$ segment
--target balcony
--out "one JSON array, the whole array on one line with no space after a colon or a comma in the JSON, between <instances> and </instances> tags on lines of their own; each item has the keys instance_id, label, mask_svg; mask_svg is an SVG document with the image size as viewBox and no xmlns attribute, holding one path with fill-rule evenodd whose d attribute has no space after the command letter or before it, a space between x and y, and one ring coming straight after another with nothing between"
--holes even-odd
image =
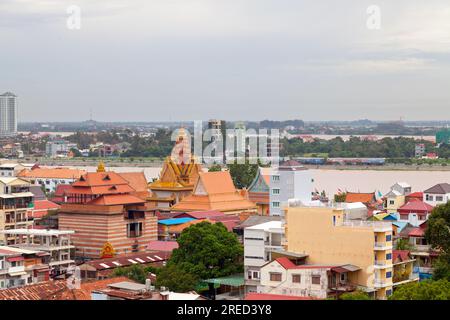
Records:
<instances>
[{"instance_id":1,"label":"balcony","mask_svg":"<svg viewBox=\"0 0 450 320\"><path fill-rule=\"evenodd\" d=\"M408 276L399 278L394 280L393 286L395 286L408 283L410 282L419 281L419 274L417 273L412 273Z\"/></svg>"},{"instance_id":2,"label":"balcony","mask_svg":"<svg viewBox=\"0 0 450 320\"><path fill-rule=\"evenodd\" d=\"M357 288L357 286L353 284L349 283L339 283L336 285L331 285L329 288L329 290L343 292L351 292L356 290Z\"/></svg>"},{"instance_id":3,"label":"balcony","mask_svg":"<svg viewBox=\"0 0 450 320\"><path fill-rule=\"evenodd\" d=\"M355 228L366 227L373 228L374 232L385 232L392 231L392 225L390 222L374 221L354 220L348 220L350 221L346 221L342 222L341 226L350 227L357 227Z\"/></svg>"},{"instance_id":4,"label":"balcony","mask_svg":"<svg viewBox=\"0 0 450 320\"><path fill-rule=\"evenodd\" d=\"M387 250L391 250L393 248L392 243L393 242L375 242L374 246L374 250L381 251Z\"/></svg>"},{"instance_id":5,"label":"balcony","mask_svg":"<svg viewBox=\"0 0 450 320\"><path fill-rule=\"evenodd\" d=\"M10 267L8 270L8 274L10 274L12 276L21 275L26 274L25 270L25 266L18 266L14 267Z\"/></svg>"},{"instance_id":6,"label":"balcony","mask_svg":"<svg viewBox=\"0 0 450 320\"><path fill-rule=\"evenodd\" d=\"M391 268L393 266L391 262L390 261L380 260L375 260L374 265L375 268L378 269Z\"/></svg>"},{"instance_id":7,"label":"balcony","mask_svg":"<svg viewBox=\"0 0 450 320\"><path fill-rule=\"evenodd\" d=\"M413 249L410 251L414 252L425 253L429 253L431 249L431 246L429 245L414 245Z\"/></svg>"},{"instance_id":8,"label":"balcony","mask_svg":"<svg viewBox=\"0 0 450 320\"><path fill-rule=\"evenodd\" d=\"M392 286L392 282L391 279L375 279L374 282L374 287L377 288L383 288L387 287Z\"/></svg>"}]
</instances>

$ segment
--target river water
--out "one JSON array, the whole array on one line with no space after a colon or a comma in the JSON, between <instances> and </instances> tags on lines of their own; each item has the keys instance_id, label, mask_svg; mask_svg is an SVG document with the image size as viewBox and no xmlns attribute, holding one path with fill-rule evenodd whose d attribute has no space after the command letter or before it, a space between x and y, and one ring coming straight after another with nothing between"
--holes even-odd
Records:
<instances>
[{"instance_id":1,"label":"river water","mask_svg":"<svg viewBox=\"0 0 450 320\"><path fill-rule=\"evenodd\" d=\"M370 192L379 191L383 194L387 193L392 185L398 182L406 182L411 185L413 191L422 191L436 184L445 182L450 183L450 171L423 171L367 170L356 170L310 169L314 180L314 188L321 192L323 189L328 196L337 193L338 189L356 192ZM149 181L158 177L161 168L157 167L111 167L110 169L117 172L143 172ZM95 171L98 167L90 166L85 167L76 167L91 172Z\"/></svg>"}]
</instances>

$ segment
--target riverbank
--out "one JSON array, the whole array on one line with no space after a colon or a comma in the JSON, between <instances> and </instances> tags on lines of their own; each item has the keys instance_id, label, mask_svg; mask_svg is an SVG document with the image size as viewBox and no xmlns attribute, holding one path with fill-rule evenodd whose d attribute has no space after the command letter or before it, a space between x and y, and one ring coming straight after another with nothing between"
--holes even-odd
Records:
<instances>
[{"instance_id":1,"label":"riverbank","mask_svg":"<svg viewBox=\"0 0 450 320\"><path fill-rule=\"evenodd\" d=\"M97 166L100 160L104 162L107 167L146 167L153 168L162 166L164 160L157 158L136 158L132 160L128 158L111 159L105 158L100 159L96 158L68 159L58 159L40 158L38 159L28 160L46 166ZM419 165L413 164L409 165L405 164L399 164L371 165L334 165L306 165L304 166L310 169L325 170L358 170L381 171L450 171L450 166L438 164L423 164ZM24 160L16 160L20 162Z\"/></svg>"}]
</instances>

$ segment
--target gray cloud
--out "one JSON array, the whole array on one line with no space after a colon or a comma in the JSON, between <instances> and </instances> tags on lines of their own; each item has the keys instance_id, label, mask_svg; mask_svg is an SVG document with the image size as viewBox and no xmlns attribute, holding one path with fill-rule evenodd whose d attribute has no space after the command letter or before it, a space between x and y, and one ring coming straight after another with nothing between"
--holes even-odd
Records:
<instances>
[{"instance_id":1,"label":"gray cloud","mask_svg":"<svg viewBox=\"0 0 450 320\"><path fill-rule=\"evenodd\" d=\"M1 0L0 5L0 37L8 50L2 49L0 90L17 92L20 100L20 120L25 121L39 121L86 120L92 107L97 120L189 120L215 117L229 119L349 119L362 118L385 119L431 119L450 118L450 93L447 87L450 79L450 4L446 1L376 1L354 0L335 1L253 0L24 0ZM82 28L78 32L66 29L66 7L74 4L82 8ZM381 30L368 30L366 26L366 8L376 2L381 8Z\"/></svg>"}]
</instances>

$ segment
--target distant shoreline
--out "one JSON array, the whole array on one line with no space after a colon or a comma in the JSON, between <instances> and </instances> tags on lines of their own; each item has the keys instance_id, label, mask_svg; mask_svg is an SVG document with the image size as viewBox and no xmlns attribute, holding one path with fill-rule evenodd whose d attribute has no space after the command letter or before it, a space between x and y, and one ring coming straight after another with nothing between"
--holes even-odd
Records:
<instances>
[{"instance_id":1,"label":"distant shoreline","mask_svg":"<svg viewBox=\"0 0 450 320\"><path fill-rule=\"evenodd\" d=\"M311 165L305 164L304 166L310 169L321 170L356 170L379 171L450 171L450 166L434 165L425 164L419 165L391 164L367 166L369 165ZM150 159L136 159L132 161L122 158L124 161L118 161L114 159L103 158L105 159L101 159L108 167L160 167L164 164L162 160ZM70 160L66 159L49 159L39 158L38 163L45 166L97 166L100 160L100 159ZM27 162L23 160L15 160L21 162Z\"/></svg>"}]
</instances>

